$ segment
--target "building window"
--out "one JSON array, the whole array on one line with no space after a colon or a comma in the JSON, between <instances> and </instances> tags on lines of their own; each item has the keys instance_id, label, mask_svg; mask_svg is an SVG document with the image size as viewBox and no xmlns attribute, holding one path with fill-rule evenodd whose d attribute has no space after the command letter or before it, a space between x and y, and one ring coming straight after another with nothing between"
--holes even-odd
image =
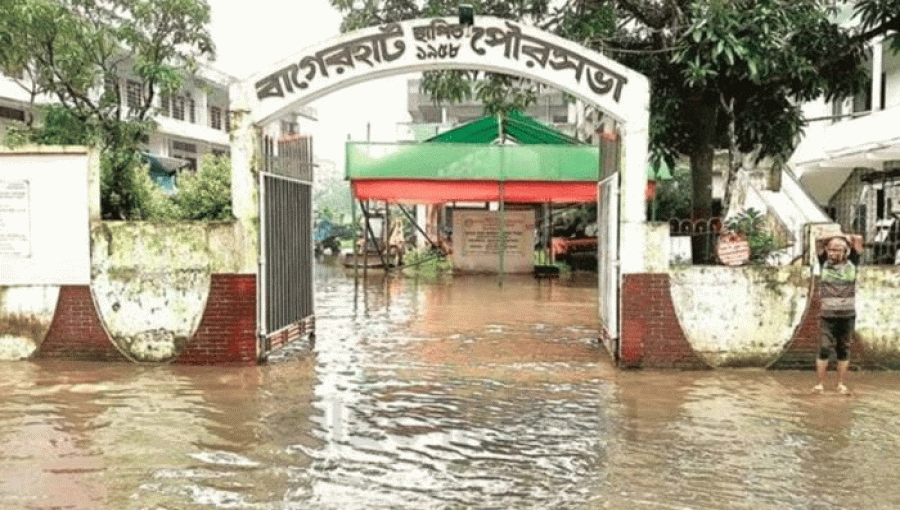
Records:
<instances>
[{"instance_id":1,"label":"building window","mask_svg":"<svg viewBox=\"0 0 900 510\"><path fill-rule=\"evenodd\" d=\"M25 76L24 70L19 69L17 72L13 72L9 73L5 72L2 73L3 75L13 79L24 80Z\"/></svg>"},{"instance_id":2,"label":"building window","mask_svg":"<svg viewBox=\"0 0 900 510\"><path fill-rule=\"evenodd\" d=\"M196 104L194 99L188 96L187 101L188 115L188 119L190 123L196 123Z\"/></svg>"},{"instance_id":3,"label":"building window","mask_svg":"<svg viewBox=\"0 0 900 510\"><path fill-rule=\"evenodd\" d=\"M210 127L217 130L221 130L223 126L222 119L222 109L216 106L210 106L209 111L210 123Z\"/></svg>"},{"instance_id":4,"label":"building window","mask_svg":"<svg viewBox=\"0 0 900 510\"><path fill-rule=\"evenodd\" d=\"M171 114L174 119L184 121L185 119L186 97L182 95L174 95L171 100Z\"/></svg>"},{"instance_id":5,"label":"building window","mask_svg":"<svg viewBox=\"0 0 900 510\"><path fill-rule=\"evenodd\" d=\"M172 141L172 149L175 151L179 151L192 153L196 153L197 149L196 144L178 141Z\"/></svg>"},{"instance_id":6,"label":"building window","mask_svg":"<svg viewBox=\"0 0 900 510\"><path fill-rule=\"evenodd\" d=\"M141 82L131 80L127 80L126 85L126 107L133 109L140 109L143 103L143 87Z\"/></svg>"},{"instance_id":7,"label":"building window","mask_svg":"<svg viewBox=\"0 0 900 510\"><path fill-rule=\"evenodd\" d=\"M171 101L171 97L168 93L160 92L160 115L167 117L171 115L170 111Z\"/></svg>"},{"instance_id":8,"label":"building window","mask_svg":"<svg viewBox=\"0 0 900 510\"><path fill-rule=\"evenodd\" d=\"M25 111L23 110L8 107L4 106L0 106L0 118L8 119L23 122L25 121Z\"/></svg>"},{"instance_id":9,"label":"building window","mask_svg":"<svg viewBox=\"0 0 900 510\"><path fill-rule=\"evenodd\" d=\"M225 131L230 132L231 130L231 123L230 112L226 109L224 113L225 121Z\"/></svg>"},{"instance_id":10,"label":"building window","mask_svg":"<svg viewBox=\"0 0 900 510\"><path fill-rule=\"evenodd\" d=\"M104 94L108 97L115 98L117 103L120 99L119 97L118 80L115 76L106 76L104 79Z\"/></svg>"},{"instance_id":11,"label":"building window","mask_svg":"<svg viewBox=\"0 0 900 510\"><path fill-rule=\"evenodd\" d=\"M842 115L842 107L843 99L835 99L832 103L832 112L831 110L832 121L835 122L839 121Z\"/></svg>"},{"instance_id":12,"label":"building window","mask_svg":"<svg viewBox=\"0 0 900 510\"><path fill-rule=\"evenodd\" d=\"M193 157L183 157L179 159L187 160L187 165L181 168L183 171L187 171L194 172L197 170L197 159Z\"/></svg>"},{"instance_id":13,"label":"building window","mask_svg":"<svg viewBox=\"0 0 900 510\"><path fill-rule=\"evenodd\" d=\"M287 135L293 135L298 133L298 125L296 122L282 121L281 124L281 132L282 136Z\"/></svg>"}]
</instances>

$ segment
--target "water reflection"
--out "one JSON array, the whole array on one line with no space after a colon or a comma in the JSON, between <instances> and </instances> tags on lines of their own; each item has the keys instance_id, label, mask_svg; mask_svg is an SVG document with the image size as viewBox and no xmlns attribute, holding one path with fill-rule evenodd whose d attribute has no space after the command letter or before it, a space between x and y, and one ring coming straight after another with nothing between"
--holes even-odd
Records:
<instances>
[{"instance_id":1,"label":"water reflection","mask_svg":"<svg viewBox=\"0 0 900 510\"><path fill-rule=\"evenodd\" d=\"M313 353L299 345L260 367L137 366L124 364L0 363L0 508L167 509L221 508L298 509L539 509L900 508L895 482L900 462L900 398L893 373L852 373L855 396L807 395L812 372L719 371L713 372L619 372L597 345L593 276L542 282L527 278L468 277L434 281L372 277L359 286L337 267L317 267L317 343Z\"/></svg>"}]
</instances>

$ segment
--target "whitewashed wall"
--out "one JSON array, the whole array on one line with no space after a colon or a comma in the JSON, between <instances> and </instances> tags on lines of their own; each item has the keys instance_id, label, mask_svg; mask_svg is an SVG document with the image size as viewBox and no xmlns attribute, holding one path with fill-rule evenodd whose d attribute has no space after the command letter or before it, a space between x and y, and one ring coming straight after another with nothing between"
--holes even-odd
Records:
<instances>
[{"instance_id":1,"label":"whitewashed wall","mask_svg":"<svg viewBox=\"0 0 900 510\"><path fill-rule=\"evenodd\" d=\"M697 353L713 366L764 366L775 359L789 341L801 320L808 303L811 273L808 267L794 266L774 268L747 266L738 268L719 266L689 266L670 270L672 299L677 316L688 341Z\"/></svg>"},{"instance_id":2,"label":"whitewashed wall","mask_svg":"<svg viewBox=\"0 0 900 510\"><path fill-rule=\"evenodd\" d=\"M0 222L0 285L37 285L88 284L90 280L89 224L90 206L89 182L95 170L90 167L96 163L86 149L43 148L35 151L0 151Z\"/></svg>"}]
</instances>

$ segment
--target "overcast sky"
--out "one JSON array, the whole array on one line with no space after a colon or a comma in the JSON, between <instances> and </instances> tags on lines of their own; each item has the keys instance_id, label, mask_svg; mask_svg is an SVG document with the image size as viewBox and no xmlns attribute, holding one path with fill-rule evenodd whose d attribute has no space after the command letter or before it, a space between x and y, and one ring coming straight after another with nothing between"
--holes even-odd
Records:
<instances>
[{"instance_id":1,"label":"overcast sky","mask_svg":"<svg viewBox=\"0 0 900 510\"><path fill-rule=\"evenodd\" d=\"M341 15L330 7L329 0L253 0L249 2L239 2L232 0L208 0L212 8L212 31L218 55L214 67L240 78L246 77L278 61L320 41L338 35ZM406 110L406 77L384 79L361 84L336 92L318 100L311 105L318 109L319 119L317 131L314 135L314 145L317 157L335 161L339 166L338 171L343 172L343 147L348 135L354 140L364 140L370 122L373 141L393 141L396 137L396 123L409 120Z\"/></svg>"}]
</instances>

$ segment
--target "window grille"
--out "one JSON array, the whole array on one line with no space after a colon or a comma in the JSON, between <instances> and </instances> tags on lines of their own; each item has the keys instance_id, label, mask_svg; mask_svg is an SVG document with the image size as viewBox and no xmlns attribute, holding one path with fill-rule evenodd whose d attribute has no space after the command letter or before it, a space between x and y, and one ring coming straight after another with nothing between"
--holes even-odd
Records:
<instances>
[{"instance_id":1,"label":"window grille","mask_svg":"<svg viewBox=\"0 0 900 510\"><path fill-rule=\"evenodd\" d=\"M196 144L178 141L172 141L172 150L192 153L196 153L197 149Z\"/></svg>"},{"instance_id":2,"label":"window grille","mask_svg":"<svg viewBox=\"0 0 900 510\"><path fill-rule=\"evenodd\" d=\"M840 224L843 232L862 235L865 243L862 258L863 264L900 265L900 211L897 207L900 203L900 172L891 170L886 163L885 170L876 170L864 168L856 168L828 204L828 209L834 211L835 222Z\"/></svg>"},{"instance_id":3,"label":"window grille","mask_svg":"<svg viewBox=\"0 0 900 510\"><path fill-rule=\"evenodd\" d=\"M210 122L210 127L217 130L221 130L223 125L222 124L222 109L218 107L214 106L210 106L209 110Z\"/></svg>"},{"instance_id":4,"label":"window grille","mask_svg":"<svg viewBox=\"0 0 900 510\"><path fill-rule=\"evenodd\" d=\"M185 120L186 98L182 95L176 95L172 97L171 103L172 113L172 118L183 121Z\"/></svg>"},{"instance_id":5,"label":"window grille","mask_svg":"<svg viewBox=\"0 0 900 510\"><path fill-rule=\"evenodd\" d=\"M12 108L4 106L0 106L0 118L3 118L23 122L25 121L25 112L24 110Z\"/></svg>"},{"instance_id":6,"label":"window grille","mask_svg":"<svg viewBox=\"0 0 900 510\"><path fill-rule=\"evenodd\" d=\"M131 80L126 81L126 107L133 109L138 109L142 106L143 86L141 82Z\"/></svg>"},{"instance_id":7,"label":"window grille","mask_svg":"<svg viewBox=\"0 0 900 510\"><path fill-rule=\"evenodd\" d=\"M171 114L171 98L170 94L166 93L160 93L160 114L165 117L169 117Z\"/></svg>"},{"instance_id":8,"label":"window grille","mask_svg":"<svg viewBox=\"0 0 900 510\"><path fill-rule=\"evenodd\" d=\"M196 104L194 99L190 97L187 97L188 120L191 123L196 123Z\"/></svg>"}]
</instances>

